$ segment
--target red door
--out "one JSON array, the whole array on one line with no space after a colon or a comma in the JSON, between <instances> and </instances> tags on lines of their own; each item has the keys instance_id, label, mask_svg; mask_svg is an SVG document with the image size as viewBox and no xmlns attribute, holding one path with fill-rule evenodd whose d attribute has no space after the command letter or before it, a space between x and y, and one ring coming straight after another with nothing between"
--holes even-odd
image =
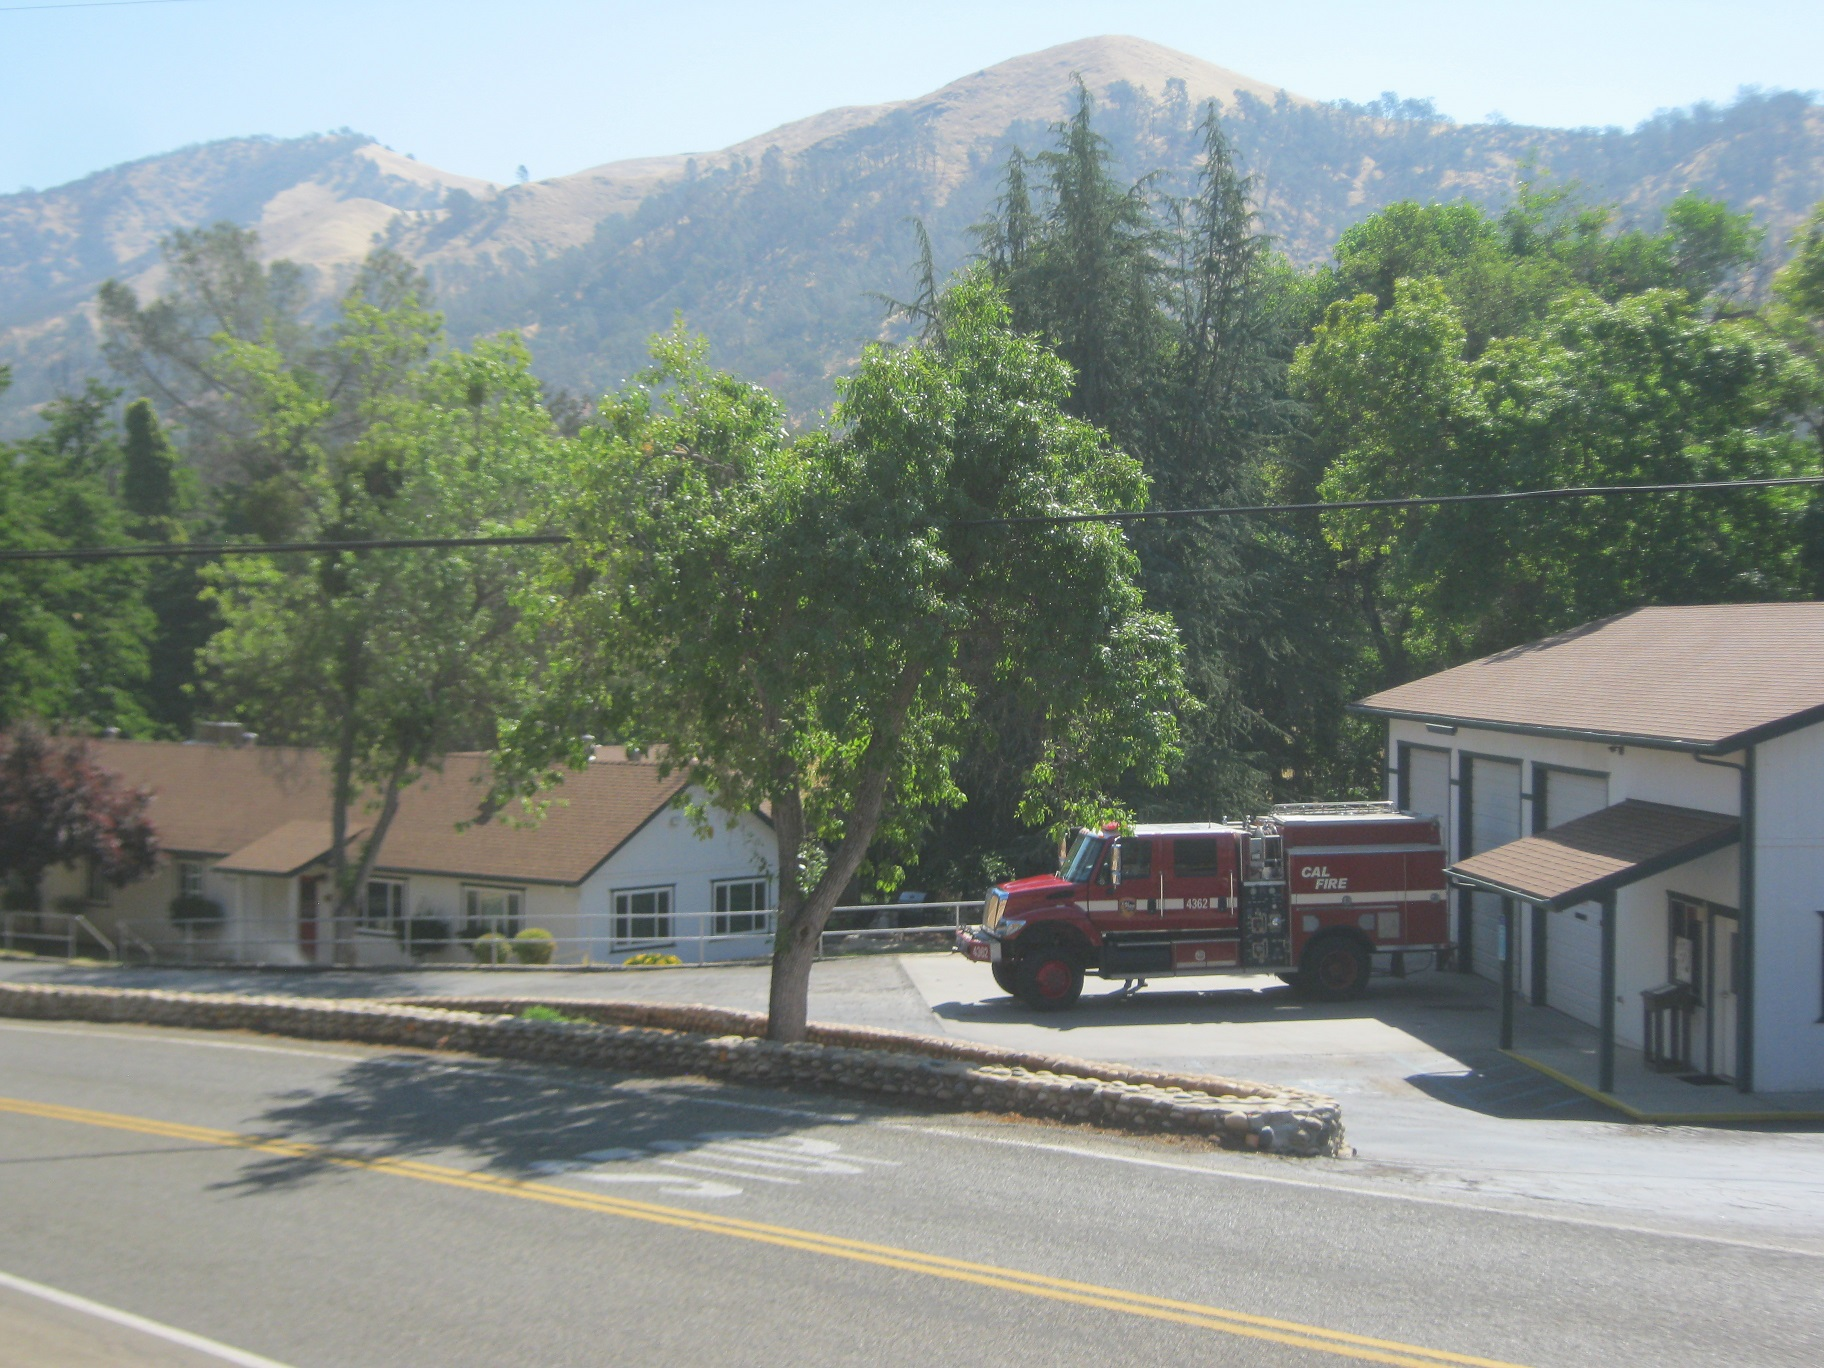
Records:
<instances>
[{"instance_id":1,"label":"red door","mask_svg":"<svg viewBox=\"0 0 1824 1368\"><path fill-rule=\"evenodd\" d=\"M306 876L299 879L298 941L300 954L305 963L316 963L319 876Z\"/></svg>"}]
</instances>

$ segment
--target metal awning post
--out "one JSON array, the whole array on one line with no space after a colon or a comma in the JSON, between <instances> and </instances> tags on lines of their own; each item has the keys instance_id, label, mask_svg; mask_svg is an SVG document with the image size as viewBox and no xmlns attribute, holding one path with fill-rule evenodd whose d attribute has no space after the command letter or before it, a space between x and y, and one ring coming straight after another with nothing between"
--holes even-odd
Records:
<instances>
[{"instance_id":1,"label":"metal awning post","mask_svg":"<svg viewBox=\"0 0 1824 1368\"><path fill-rule=\"evenodd\" d=\"M1500 1029L1500 1049L1511 1050L1514 1044L1514 1024L1516 923L1515 900L1509 897L1502 897L1501 944L1502 987Z\"/></svg>"},{"instance_id":2,"label":"metal awning post","mask_svg":"<svg viewBox=\"0 0 1824 1368\"><path fill-rule=\"evenodd\" d=\"M1600 898L1601 962L1600 968L1601 986L1599 1061L1599 1091L1606 1093L1613 1092L1615 1079L1616 915L1616 893L1610 890Z\"/></svg>"}]
</instances>

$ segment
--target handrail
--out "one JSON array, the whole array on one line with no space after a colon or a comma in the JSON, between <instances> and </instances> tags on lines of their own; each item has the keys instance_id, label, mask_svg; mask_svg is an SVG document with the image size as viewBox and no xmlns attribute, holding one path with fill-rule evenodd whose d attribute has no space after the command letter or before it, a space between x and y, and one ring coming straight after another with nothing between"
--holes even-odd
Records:
<instances>
[{"instance_id":1,"label":"handrail","mask_svg":"<svg viewBox=\"0 0 1824 1368\"><path fill-rule=\"evenodd\" d=\"M74 914L74 922L105 948L109 961L118 963L120 959L115 943L106 936L83 914Z\"/></svg>"}]
</instances>

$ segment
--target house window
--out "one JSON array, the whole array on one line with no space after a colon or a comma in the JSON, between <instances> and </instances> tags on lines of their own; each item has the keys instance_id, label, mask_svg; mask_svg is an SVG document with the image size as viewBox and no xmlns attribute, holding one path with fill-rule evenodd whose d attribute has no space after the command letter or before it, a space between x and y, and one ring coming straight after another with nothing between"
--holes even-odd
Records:
<instances>
[{"instance_id":1,"label":"house window","mask_svg":"<svg viewBox=\"0 0 1824 1368\"><path fill-rule=\"evenodd\" d=\"M391 931L403 920L406 885L402 880L377 879L368 881L360 926Z\"/></svg>"},{"instance_id":2,"label":"house window","mask_svg":"<svg viewBox=\"0 0 1824 1368\"><path fill-rule=\"evenodd\" d=\"M672 890L668 887L622 890L614 892L614 939L618 943L662 942L672 939Z\"/></svg>"},{"instance_id":3,"label":"house window","mask_svg":"<svg viewBox=\"0 0 1824 1368\"><path fill-rule=\"evenodd\" d=\"M519 932L522 912L523 890L488 886L464 885L462 891L464 914L464 936L471 937L485 931L492 931L511 937Z\"/></svg>"},{"instance_id":4,"label":"house window","mask_svg":"<svg viewBox=\"0 0 1824 1368\"><path fill-rule=\"evenodd\" d=\"M713 884L714 935L763 933L767 930L768 881L762 878L718 881Z\"/></svg>"},{"instance_id":5,"label":"house window","mask_svg":"<svg viewBox=\"0 0 1824 1368\"><path fill-rule=\"evenodd\" d=\"M197 862L180 862L177 867L179 895L188 898L204 896L204 866Z\"/></svg>"},{"instance_id":6,"label":"house window","mask_svg":"<svg viewBox=\"0 0 1824 1368\"><path fill-rule=\"evenodd\" d=\"M107 906L111 900L111 887L100 865L94 861L90 861L87 868L87 880L86 895L88 902L101 906Z\"/></svg>"}]
</instances>

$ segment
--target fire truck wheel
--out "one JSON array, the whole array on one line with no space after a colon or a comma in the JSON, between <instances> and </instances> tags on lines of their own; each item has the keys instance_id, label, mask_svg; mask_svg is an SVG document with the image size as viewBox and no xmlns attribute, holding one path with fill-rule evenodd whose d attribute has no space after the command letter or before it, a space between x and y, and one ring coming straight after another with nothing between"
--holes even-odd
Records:
<instances>
[{"instance_id":1,"label":"fire truck wheel","mask_svg":"<svg viewBox=\"0 0 1824 1368\"><path fill-rule=\"evenodd\" d=\"M1057 1011L1073 1007L1079 999L1084 981L1084 969L1080 959L1065 946L1038 947L1021 957L1016 963L1013 973L1016 994L1029 1007L1038 1011Z\"/></svg>"},{"instance_id":2,"label":"fire truck wheel","mask_svg":"<svg viewBox=\"0 0 1824 1368\"><path fill-rule=\"evenodd\" d=\"M1010 965L1004 962L991 963L991 971L995 982L1003 991L1017 996L1019 989Z\"/></svg>"},{"instance_id":3,"label":"fire truck wheel","mask_svg":"<svg viewBox=\"0 0 1824 1368\"><path fill-rule=\"evenodd\" d=\"M1302 962L1299 985L1303 991L1321 1000L1340 1001L1359 997L1366 991L1371 969L1370 954L1358 941L1349 936L1331 935L1318 939L1307 949Z\"/></svg>"}]
</instances>

